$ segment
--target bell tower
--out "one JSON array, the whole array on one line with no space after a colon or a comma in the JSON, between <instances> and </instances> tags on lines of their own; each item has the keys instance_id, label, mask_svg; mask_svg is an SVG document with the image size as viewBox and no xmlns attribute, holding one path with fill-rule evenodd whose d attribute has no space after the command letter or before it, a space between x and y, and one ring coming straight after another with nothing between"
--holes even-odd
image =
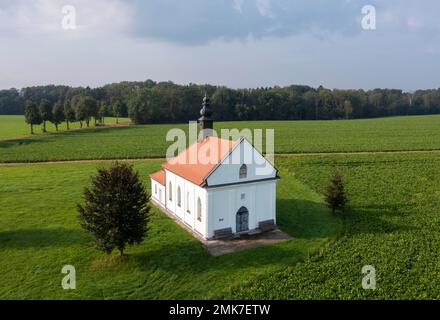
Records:
<instances>
[{"instance_id":1,"label":"bell tower","mask_svg":"<svg viewBox=\"0 0 440 320\"><path fill-rule=\"evenodd\" d=\"M212 110L210 107L210 101L206 94L205 93L205 97L203 99L202 110L201 108L200 113L201 117L199 119L200 130L198 142L202 142L208 137L213 135L213 127Z\"/></svg>"}]
</instances>

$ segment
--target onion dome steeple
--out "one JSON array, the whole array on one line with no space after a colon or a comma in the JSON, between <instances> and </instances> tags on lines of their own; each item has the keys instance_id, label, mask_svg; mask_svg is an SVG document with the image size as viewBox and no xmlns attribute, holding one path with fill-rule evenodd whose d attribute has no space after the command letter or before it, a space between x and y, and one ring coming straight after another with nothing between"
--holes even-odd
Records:
<instances>
[{"instance_id":1,"label":"onion dome steeple","mask_svg":"<svg viewBox=\"0 0 440 320\"><path fill-rule=\"evenodd\" d=\"M212 111L210 107L210 100L207 96L206 93L203 99L202 109L200 110L200 114L202 117L198 120L207 119L211 119L212 113Z\"/></svg>"},{"instance_id":2,"label":"onion dome steeple","mask_svg":"<svg viewBox=\"0 0 440 320\"><path fill-rule=\"evenodd\" d=\"M201 117L199 118L200 128L199 141L201 141L205 140L208 136L212 136L213 128L212 110L210 106L210 100L207 96L206 93L203 99L202 109L200 111L200 113Z\"/></svg>"}]
</instances>

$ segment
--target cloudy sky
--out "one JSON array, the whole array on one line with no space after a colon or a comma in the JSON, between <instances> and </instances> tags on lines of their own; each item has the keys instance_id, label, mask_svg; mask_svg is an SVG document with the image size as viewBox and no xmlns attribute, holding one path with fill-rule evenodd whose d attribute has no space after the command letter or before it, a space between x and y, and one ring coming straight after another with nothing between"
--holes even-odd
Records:
<instances>
[{"instance_id":1,"label":"cloudy sky","mask_svg":"<svg viewBox=\"0 0 440 320\"><path fill-rule=\"evenodd\" d=\"M251 87L294 84L321 85L332 88L366 88L384 87L408 90L440 87L440 1L434 0L173 0L0 0L0 88L20 87L44 84L88 85L93 87L126 80L171 80L177 83L207 83L237 87ZM376 10L376 30L363 30L362 25L364 5L373 5ZM76 15L76 29L64 29L72 11L62 11L65 5L73 5Z\"/></svg>"}]
</instances>

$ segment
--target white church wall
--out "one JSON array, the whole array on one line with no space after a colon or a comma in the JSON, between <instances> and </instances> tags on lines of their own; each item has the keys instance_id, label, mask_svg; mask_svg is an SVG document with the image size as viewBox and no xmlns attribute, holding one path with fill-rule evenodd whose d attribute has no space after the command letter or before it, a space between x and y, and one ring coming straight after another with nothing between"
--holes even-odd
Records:
<instances>
[{"instance_id":1,"label":"white church wall","mask_svg":"<svg viewBox=\"0 0 440 320\"><path fill-rule=\"evenodd\" d=\"M165 207L165 202L166 204L165 199L166 193L165 186L164 186L160 184L158 184L159 196L159 200L162 206Z\"/></svg>"},{"instance_id":2,"label":"white church wall","mask_svg":"<svg viewBox=\"0 0 440 320\"><path fill-rule=\"evenodd\" d=\"M194 229L198 232L204 237L207 238L208 229L208 225L209 221L207 211L207 191L199 186L194 186L194 213L195 217L194 224ZM200 220L198 214L198 202L200 198Z\"/></svg>"},{"instance_id":3,"label":"white church wall","mask_svg":"<svg viewBox=\"0 0 440 320\"><path fill-rule=\"evenodd\" d=\"M184 222L193 229L194 229L195 225L196 214L194 208L195 208L194 203L195 186L194 184L187 181L184 181L184 185L183 183L184 189L183 199L184 209L183 207Z\"/></svg>"},{"instance_id":4,"label":"white church wall","mask_svg":"<svg viewBox=\"0 0 440 320\"><path fill-rule=\"evenodd\" d=\"M237 145L232 152L207 179L208 186L212 186L232 183L236 183L272 178L276 177L276 169L257 151L254 148L245 138L238 147ZM245 163L247 167L247 174L246 178L240 178L240 167ZM257 171L257 168L261 168L261 163L267 163L268 170L264 170L264 172Z\"/></svg>"},{"instance_id":5,"label":"white church wall","mask_svg":"<svg viewBox=\"0 0 440 320\"><path fill-rule=\"evenodd\" d=\"M206 190L191 182L182 178L167 170L166 170L166 185L167 189L166 208L191 228L196 231L204 237L206 237L207 231L207 221L206 202L207 194ZM198 199L200 199L201 209L201 217L200 222L197 218L197 205ZM178 204L178 193L179 187L181 192L181 198L180 207ZM171 201L169 196L172 191ZM169 189L170 183L171 181L171 191Z\"/></svg>"},{"instance_id":6,"label":"white church wall","mask_svg":"<svg viewBox=\"0 0 440 320\"><path fill-rule=\"evenodd\" d=\"M255 207L258 208L257 213L258 213L257 218L258 218L257 225L258 227L258 223L264 221L271 220L273 219L276 224L276 187L277 181L268 181L258 187L255 191Z\"/></svg>"},{"instance_id":7,"label":"white church wall","mask_svg":"<svg viewBox=\"0 0 440 320\"><path fill-rule=\"evenodd\" d=\"M219 230L227 228L231 228L233 233L236 233L236 215L239 209L244 206L249 210L249 231L258 228L260 222L273 219L276 222L275 198L276 190L276 180L271 181L265 181L245 184L220 187L208 189L208 204L210 212L210 218L208 226L208 238L213 238L215 230Z\"/></svg>"},{"instance_id":8,"label":"white church wall","mask_svg":"<svg viewBox=\"0 0 440 320\"><path fill-rule=\"evenodd\" d=\"M151 197L158 202L159 202L159 194L156 180L150 179L151 183Z\"/></svg>"},{"instance_id":9,"label":"white church wall","mask_svg":"<svg viewBox=\"0 0 440 320\"><path fill-rule=\"evenodd\" d=\"M163 206L165 206L165 201L164 203L165 195L165 187L156 181L152 179L151 180L151 196L155 201Z\"/></svg>"}]
</instances>

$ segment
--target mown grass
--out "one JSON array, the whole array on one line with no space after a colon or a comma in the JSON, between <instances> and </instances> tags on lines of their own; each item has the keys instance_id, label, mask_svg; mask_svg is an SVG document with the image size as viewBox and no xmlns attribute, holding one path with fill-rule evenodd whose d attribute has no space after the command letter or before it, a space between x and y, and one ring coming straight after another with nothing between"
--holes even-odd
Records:
<instances>
[{"instance_id":1,"label":"mown grass","mask_svg":"<svg viewBox=\"0 0 440 320\"><path fill-rule=\"evenodd\" d=\"M215 124L217 129L225 128L270 129L275 129L275 152L280 153L344 152L376 151L419 150L440 150L440 115L431 116L419 116L343 121L268 121L246 122L219 122ZM65 132L58 134L50 134L33 137L0 141L0 162L29 162L59 160L99 159L164 157L168 146L173 142L167 142L165 138L168 131L173 128L187 129L188 125L150 125Z\"/></svg>"},{"instance_id":2,"label":"mown grass","mask_svg":"<svg viewBox=\"0 0 440 320\"><path fill-rule=\"evenodd\" d=\"M29 125L25 123L24 116L16 115L0 115L0 140L12 139L21 137L26 136L30 134L30 129ZM56 132L55 127L52 123L48 122L46 124L46 128L48 132L52 133ZM116 118L107 117L109 118L105 118L105 124L112 124L116 123ZM70 129L79 129L81 125L77 122L69 123ZM42 125L35 125L34 130L36 135L42 134L41 129ZM59 124L59 131L65 131L67 128L65 123ZM121 118L118 120L122 122L129 120L126 118Z\"/></svg>"},{"instance_id":3,"label":"mown grass","mask_svg":"<svg viewBox=\"0 0 440 320\"><path fill-rule=\"evenodd\" d=\"M142 244L128 248L128 258L121 260L115 255L107 256L94 248L92 238L79 227L75 205L80 200L83 187L89 183L89 178L100 164L89 164L49 164L0 166L0 186L0 299L154 299L229 298L236 288L264 275L268 275L282 268L300 263L334 241L341 230L340 221L331 216L328 209L323 205L320 196L299 182L287 171L282 168L280 174L282 178L278 188L278 219L283 229L293 236L292 240L275 245L256 248L219 257L211 257L199 242L157 209L153 209L148 237ZM61 288L61 268L67 264L75 265L77 275L77 290L66 291ZM160 162L154 161L135 162L135 166L149 187L147 174L160 168Z\"/></svg>"},{"instance_id":4,"label":"mown grass","mask_svg":"<svg viewBox=\"0 0 440 320\"><path fill-rule=\"evenodd\" d=\"M432 154L403 155L389 154L387 155L338 156L285 158L280 160L282 166L295 173L295 177L310 186L317 192L323 190L333 169L337 168L345 177L348 194L351 201L349 212L345 220L346 234L323 253L302 264L287 267L271 274L261 275L232 293L233 298L319 299L440 299L440 284L437 279L440 273L440 218L439 214L440 202L440 157ZM365 290L360 286L363 275L360 271L364 265L373 265L376 270L377 290Z\"/></svg>"}]
</instances>

